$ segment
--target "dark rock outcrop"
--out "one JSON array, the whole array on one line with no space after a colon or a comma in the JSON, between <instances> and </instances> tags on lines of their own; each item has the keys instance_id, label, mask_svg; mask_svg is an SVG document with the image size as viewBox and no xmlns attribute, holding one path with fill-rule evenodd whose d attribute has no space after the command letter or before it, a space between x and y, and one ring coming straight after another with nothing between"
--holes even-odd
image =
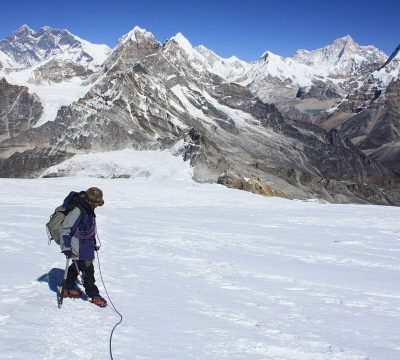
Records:
<instances>
[{"instance_id":1,"label":"dark rock outcrop","mask_svg":"<svg viewBox=\"0 0 400 360\"><path fill-rule=\"evenodd\" d=\"M0 80L0 140L17 136L28 129L36 125L42 113L43 109L38 97L34 94L30 94L27 87L23 87L9 84L4 78Z\"/></svg>"},{"instance_id":2,"label":"dark rock outcrop","mask_svg":"<svg viewBox=\"0 0 400 360\"><path fill-rule=\"evenodd\" d=\"M306 87L300 87L295 97L299 99L303 99L314 98L319 100L334 99L340 99L341 95L336 88L331 82L314 81L312 86Z\"/></svg>"},{"instance_id":3,"label":"dark rock outcrop","mask_svg":"<svg viewBox=\"0 0 400 360\"><path fill-rule=\"evenodd\" d=\"M50 82L58 82L67 81L77 77L86 78L94 73L88 68L69 60L60 61L53 59L33 71L32 76L29 80L30 83L39 84Z\"/></svg>"},{"instance_id":4,"label":"dark rock outcrop","mask_svg":"<svg viewBox=\"0 0 400 360\"><path fill-rule=\"evenodd\" d=\"M230 188L238 189L266 196L270 196L281 197L286 198L287 196L281 191L275 189L256 176L252 176L249 178L244 178L237 174L233 172L225 173L218 177L217 183L226 186Z\"/></svg>"}]
</instances>

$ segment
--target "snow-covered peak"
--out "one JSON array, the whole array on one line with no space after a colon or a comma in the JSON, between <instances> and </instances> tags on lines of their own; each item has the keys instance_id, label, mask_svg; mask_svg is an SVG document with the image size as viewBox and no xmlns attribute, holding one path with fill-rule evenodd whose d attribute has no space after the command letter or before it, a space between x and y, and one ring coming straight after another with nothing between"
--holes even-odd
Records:
<instances>
[{"instance_id":1,"label":"snow-covered peak","mask_svg":"<svg viewBox=\"0 0 400 360\"><path fill-rule=\"evenodd\" d=\"M15 31L15 32L22 31L26 30L33 31L27 24L24 24L20 26L21 27L16 30Z\"/></svg>"},{"instance_id":2,"label":"snow-covered peak","mask_svg":"<svg viewBox=\"0 0 400 360\"><path fill-rule=\"evenodd\" d=\"M194 48L197 52L205 58L210 64L217 61L221 61L227 64L240 63L244 65L245 64L249 64L235 56L232 56L228 58L224 58L218 55L214 52L203 45L199 45Z\"/></svg>"},{"instance_id":3,"label":"snow-covered peak","mask_svg":"<svg viewBox=\"0 0 400 360\"><path fill-rule=\"evenodd\" d=\"M249 86L254 91L265 101L279 101L286 96L291 97L296 96L298 86L304 88L323 82L328 83L336 87L335 91L338 95L348 93L349 87L349 82L364 78L384 63L388 56L374 46L362 46L356 43L351 36L346 35L321 48L314 50L300 49L292 56L284 58L267 50L251 68L243 78L238 79L239 83L245 86Z\"/></svg>"},{"instance_id":4,"label":"snow-covered peak","mask_svg":"<svg viewBox=\"0 0 400 360\"><path fill-rule=\"evenodd\" d=\"M344 36L335 40L334 40L333 44L354 44L358 45L350 35L345 35L347 36Z\"/></svg>"},{"instance_id":5,"label":"snow-covered peak","mask_svg":"<svg viewBox=\"0 0 400 360\"><path fill-rule=\"evenodd\" d=\"M228 82L234 81L245 73L250 68L250 64L237 58L235 55L227 59L221 57L214 52L203 45L200 45L193 47L189 40L181 33L177 33L174 37L170 38L165 47L167 52L171 50L176 54L176 50L179 49L197 70L201 71L205 70L219 76Z\"/></svg>"},{"instance_id":6,"label":"snow-covered peak","mask_svg":"<svg viewBox=\"0 0 400 360\"><path fill-rule=\"evenodd\" d=\"M210 61L217 61L222 58L220 57L214 52L203 45L199 45L195 47L195 50L200 54Z\"/></svg>"},{"instance_id":7,"label":"snow-covered peak","mask_svg":"<svg viewBox=\"0 0 400 360\"><path fill-rule=\"evenodd\" d=\"M221 77L229 82L234 81L248 71L251 65L246 62L241 60L235 56L232 56L228 58L223 58L218 55L203 45L199 45L193 49L197 52L197 56L202 62L207 69L209 71Z\"/></svg>"},{"instance_id":8,"label":"snow-covered peak","mask_svg":"<svg viewBox=\"0 0 400 360\"><path fill-rule=\"evenodd\" d=\"M356 43L351 36L347 35L336 40L331 44L313 51L309 51L302 49L296 52L291 58L298 62L315 68L316 72L319 76L350 76L356 73L363 67L384 63L387 57L382 51L373 46L362 46Z\"/></svg>"},{"instance_id":9,"label":"snow-covered peak","mask_svg":"<svg viewBox=\"0 0 400 360\"><path fill-rule=\"evenodd\" d=\"M114 68L118 68L118 71L127 71L131 70L138 60L151 54L158 50L162 46L157 40L152 33L136 25L132 30L120 37L118 43L103 64L102 75Z\"/></svg>"},{"instance_id":10,"label":"snow-covered peak","mask_svg":"<svg viewBox=\"0 0 400 360\"><path fill-rule=\"evenodd\" d=\"M400 46L399 44L387 60L382 66L380 69L387 67L387 68L391 67L395 67L395 68L399 66L400 56Z\"/></svg>"},{"instance_id":11,"label":"snow-covered peak","mask_svg":"<svg viewBox=\"0 0 400 360\"><path fill-rule=\"evenodd\" d=\"M371 88L375 87L384 91L391 82L400 78L400 44L394 51L388 59L382 66L379 70L373 72L370 77L366 80Z\"/></svg>"},{"instance_id":12,"label":"snow-covered peak","mask_svg":"<svg viewBox=\"0 0 400 360\"><path fill-rule=\"evenodd\" d=\"M190 57L196 57L195 55L195 51L192 45L189 41L183 34L179 32L175 36L170 39L170 41L172 41L179 45L179 47L183 49Z\"/></svg>"},{"instance_id":13,"label":"snow-covered peak","mask_svg":"<svg viewBox=\"0 0 400 360\"><path fill-rule=\"evenodd\" d=\"M37 33L40 34L47 33L51 33L55 31L53 30L58 30L62 32L67 34L71 35L73 34L66 29L55 29L51 27L46 25L46 26L41 27ZM36 31L32 30L33 33L36 33L34 32Z\"/></svg>"},{"instance_id":14,"label":"snow-covered peak","mask_svg":"<svg viewBox=\"0 0 400 360\"><path fill-rule=\"evenodd\" d=\"M283 82L289 82L297 86L307 86L311 85L314 74L312 68L296 61L290 57L285 58L269 51L266 51L256 63L252 64L248 74L247 75L245 80L241 82L244 87L252 83L258 83L263 84L266 78L274 78L278 81Z\"/></svg>"},{"instance_id":15,"label":"snow-covered peak","mask_svg":"<svg viewBox=\"0 0 400 360\"><path fill-rule=\"evenodd\" d=\"M99 68L111 51L107 45L98 45L82 39L65 29L54 29L48 26L44 26L37 31L30 29L26 24L15 31L6 39L0 41L0 77L3 76L12 84L29 87L30 91L38 95L43 106L43 113L37 125L41 125L46 122L54 120L60 107L70 104L85 94L88 88L81 85L86 77Z\"/></svg>"},{"instance_id":16,"label":"snow-covered peak","mask_svg":"<svg viewBox=\"0 0 400 360\"><path fill-rule=\"evenodd\" d=\"M69 60L81 65L94 69L101 64L110 52L110 48L105 45L101 45L93 44L74 35L65 29L56 29L46 26L43 27L37 32L31 29L27 25L23 25L15 31L6 39L0 41L0 61L2 61L3 67L9 70L18 70L30 68L41 64L51 59L56 59L60 61Z\"/></svg>"},{"instance_id":17,"label":"snow-covered peak","mask_svg":"<svg viewBox=\"0 0 400 360\"><path fill-rule=\"evenodd\" d=\"M151 40L155 40L155 39L154 35L150 32L136 25L133 29L124 35L119 39L119 43L122 44L126 43L127 41L140 42L145 41L149 39Z\"/></svg>"},{"instance_id":18,"label":"snow-covered peak","mask_svg":"<svg viewBox=\"0 0 400 360\"><path fill-rule=\"evenodd\" d=\"M18 37L23 36L25 36L34 33L34 29L33 31L27 24L24 24L21 26L16 30L12 32L12 36Z\"/></svg>"},{"instance_id":19,"label":"snow-covered peak","mask_svg":"<svg viewBox=\"0 0 400 360\"><path fill-rule=\"evenodd\" d=\"M230 63L239 62L244 62L234 55L230 57L225 59L226 61Z\"/></svg>"},{"instance_id":20,"label":"snow-covered peak","mask_svg":"<svg viewBox=\"0 0 400 360\"><path fill-rule=\"evenodd\" d=\"M104 44L94 44L75 35L72 36L81 44L83 51L90 55L93 59L95 64L101 65L106 59L108 57L112 50L111 49L108 45Z\"/></svg>"},{"instance_id":21,"label":"snow-covered peak","mask_svg":"<svg viewBox=\"0 0 400 360\"><path fill-rule=\"evenodd\" d=\"M283 57L279 55L273 53L269 51L267 51L263 53L259 60L260 61L265 61L263 62L276 60L280 59L279 60L283 59Z\"/></svg>"},{"instance_id":22,"label":"snow-covered peak","mask_svg":"<svg viewBox=\"0 0 400 360\"><path fill-rule=\"evenodd\" d=\"M301 57L302 56L308 56L306 55L310 53L310 51L306 49L300 49L298 50L297 50L295 54L293 56L297 55L297 56Z\"/></svg>"}]
</instances>

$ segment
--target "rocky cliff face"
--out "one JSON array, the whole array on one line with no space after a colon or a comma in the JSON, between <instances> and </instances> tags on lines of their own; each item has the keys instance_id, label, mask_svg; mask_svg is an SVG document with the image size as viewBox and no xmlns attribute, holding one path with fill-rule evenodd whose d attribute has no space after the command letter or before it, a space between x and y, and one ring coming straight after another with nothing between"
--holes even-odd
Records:
<instances>
[{"instance_id":1,"label":"rocky cliff face","mask_svg":"<svg viewBox=\"0 0 400 360\"><path fill-rule=\"evenodd\" d=\"M120 38L117 45L105 61L102 67L97 74L96 74L90 79L89 83L93 83L106 74L130 71L134 65L140 66L139 60L144 57L152 54L160 49L161 45L155 38L153 34L137 26L134 29Z\"/></svg>"},{"instance_id":2,"label":"rocky cliff face","mask_svg":"<svg viewBox=\"0 0 400 360\"><path fill-rule=\"evenodd\" d=\"M28 81L30 83L38 85L48 83L58 83L71 80L71 79L78 78L86 79L94 72L82 65L77 64L69 60L65 60L61 61L54 59L49 61L33 70L32 74Z\"/></svg>"},{"instance_id":3,"label":"rocky cliff face","mask_svg":"<svg viewBox=\"0 0 400 360\"><path fill-rule=\"evenodd\" d=\"M400 79L399 75L400 67L400 63L399 46L383 66L378 70L371 73L365 80L361 87L356 91L348 95L340 104L335 111L327 120L323 125L327 128L337 127L343 135L349 137L362 150L372 158L376 160L398 173L400 173L400 141Z\"/></svg>"},{"instance_id":4,"label":"rocky cliff face","mask_svg":"<svg viewBox=\"0 0 400 360\"><path fill-rule=\"evenodd\" d=\"M132 32L123 37L113 53L98 74L91 80L94 84L90 91L78 101L60 110L55 121L25 132L2 142L0 146L11 155L0 163L0 176L23 176L34 175L45 168L75 153L100 150L112 150L130 147L141 149L158 149L170 147L182 139L186 142L181 154L194 166L195 178L200 181L223 182L230 183L223 174L234 174L235 179L240 179L244 189L257 189L282 196L302 198L318 197L337 202L356 201L360 202L391 203L379 188L390 188L398 184L398 177L369 158L334 131L328 133L315 126L289 120L282 115L274 105L265 103L259 99L247 88L241 85L227 82L194 58L196 50L179 34L162 45L155 40L152 35L136 27ZM29 150L21 153L12 150L23 146ZM252 179L250 186L246 179Z\"/></svg>"},{"instance_id":5,"label":"rocky cliff face","mask_svg":"<svg viewBox=\"0 0 400 360\"><path fill-rule=\"evenodd\" d=\"M400 80L398 79L389 84L385 90L385 94L381 96L360 112L356 114L341 125L341 132L352 139L358 146L362 150L372 158L376 160L400 174Z\"/></svg>"},{"instance_id":6,"label":"rocky cliff face","mask_svg":"<svg viewBox=\"0 0 400 360\"><path fill-rule=\"evenodd\" d=\"M16 86L9 84L4 78L0 80L0 140L16 137L17 136L35 125L40 117L42 112L42 106L38 98L35 94L30 94L27 87Z\"/></svg>"}]
</instances>

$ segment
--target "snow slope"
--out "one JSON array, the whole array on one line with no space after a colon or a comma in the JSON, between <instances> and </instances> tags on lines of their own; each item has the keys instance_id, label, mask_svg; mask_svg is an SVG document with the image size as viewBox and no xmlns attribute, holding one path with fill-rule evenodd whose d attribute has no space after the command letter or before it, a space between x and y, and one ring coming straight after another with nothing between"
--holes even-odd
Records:
<instances>
[{"instance_id":1,"label":"snow slope","mask_svg":"<svg viewBox=\"0 0 400 360\"><path fill-rule=\"evenodd\" d=\"M91 85L83 85L84 80L77 77L68 81L64 81L59 83L45 84L32 84L27 81L31 75L34 68L11 73L4 76L11 84L22 86L26 86L29 88L29 92L37 94L43 106L43 113L36 126L39 126L49 121L55 120L58 110L63 106L67 106L85 95L88 90L90 89Z\"/></svg>"},{"instance_id":2,"label":"snow slope","mask_svg":"<svg viewBox=\"0 0 400 360\"><path fill-rule=\"evenodd\" d=\"M85 301L66 299L61 310L57 308L54 289L66 263L55 244L48 247L44 225L49 215L69 191L98 186L104 190L105 206L97 210L98 231L103 245L99 254L105 283L114 303L125 319L114 334L113 349L114 359L183 360L229 360L290 359L297 360L354 359L395 360L400 358L399 212L400 208L392 207L323 204L264 197L215 185L195 183L185 178L159 176L157 162L145 155L141 161L154 172L153 176L130 179L102 179L79 177L27 180L23 179L0 179L0 268L2 275L0 285L0 358L26 360L109 359L108 346L110 331L119 318L110 307L101 309ZM98 285L105 294L97 271ZM184 170L187 165L173 165Z\"/></svg>"},{"instance_id":3,"label":"snow slope","mask_svg":"<svg viewBox=\"0 0 400 360\"><path fill-rule=\"evenodd\" d=\"M128 149L117 151L82 154L77 155L57 165L48 168L40 177L69 176L108 178L148 178L161 180L171 178L182 180L192 180L193 172L188 162L182 162L181 158L173 155L176 152L184 145L184 141L179 141L172 149L161 151L139 151Z\"/></svg>"}]
</instances>

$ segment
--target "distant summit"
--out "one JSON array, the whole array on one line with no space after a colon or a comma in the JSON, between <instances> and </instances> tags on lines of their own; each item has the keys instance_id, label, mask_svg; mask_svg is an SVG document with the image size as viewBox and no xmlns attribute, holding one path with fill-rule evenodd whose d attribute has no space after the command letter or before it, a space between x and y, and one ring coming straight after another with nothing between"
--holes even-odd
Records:
<instances>
[{"instance_id":1,"label":"distant summit","mask_svg":"<svg viewBox=\"0 0 400 360\"><path fill-rule=\"evenodd\" d=\"M101 45L93 44L74 35L65 29L55 29L45 26L36 31L32 30L28 25L24 24L7 38L0 41L0 60L2 69L12 70L25 69L42 63L47 60L56 58L60 60L70 60L77 64L86 66L93 70L97 67L101 65L110 52L110 48L106 45Z\"/></svg>"},{"instance_id":2,"label":"distant summit","mask_svg":"<svg viewBox=\"0 0 400 360\"><path fill-rule=\"evenodd\" d=\"M319 49L308 51L303 49L296 52L291 58L298 62L309 66L313 66L320 75L331 76L351 76L365 68L369 68L374 64L381 64L387 59L387 55L380 50L373 46L361 46L355 42L351 36L348 35L341 38L337 39L331 44Z\"/></svg>"},{"instance_id":3,"label":"distant summit","mask_svg":"<svg viewBox=\"0 0 400 360\"><path fill-rule=\"evenodd\" d=\"M147 39L155 39L154 35L150 32L138 26L135 26L132 30L122 36L118 41L120 43L124 43L130 40L130 41L139 42L144 41Z\"/></svg>"}]
</instances>

